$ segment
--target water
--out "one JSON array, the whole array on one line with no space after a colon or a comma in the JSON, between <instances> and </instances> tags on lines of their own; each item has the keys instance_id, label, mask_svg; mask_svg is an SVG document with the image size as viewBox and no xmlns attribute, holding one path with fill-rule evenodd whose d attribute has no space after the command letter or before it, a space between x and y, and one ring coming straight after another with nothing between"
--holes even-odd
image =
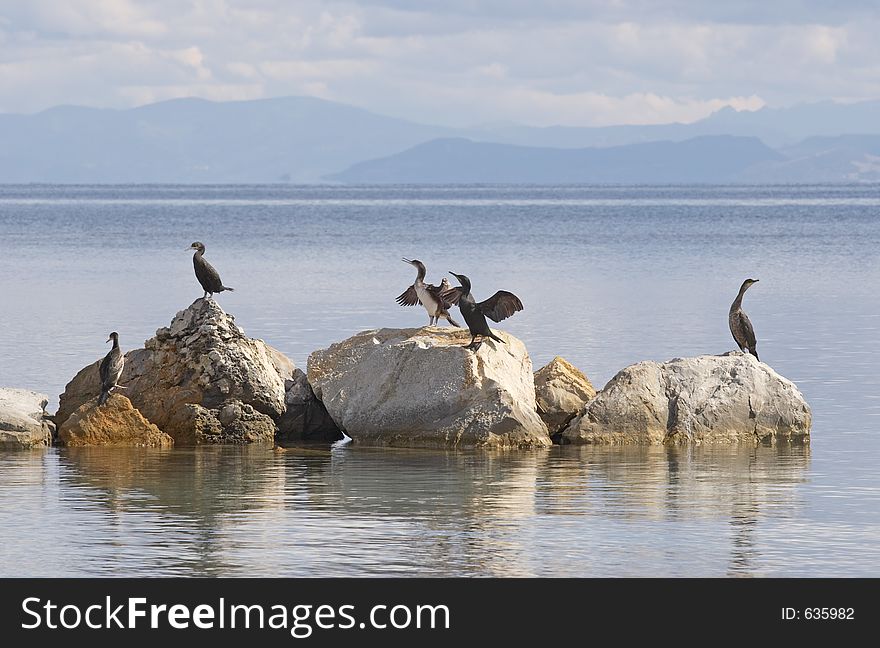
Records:
<instances>
[{"instance_id":1,"label":"water","mask_svg":"<svg viewBox=\"0 0 880 648\"><path fill-rule=\"evenodd\" d=\"M210 448L159 450L58 449L0 455L0 575L311 575L876 576L880 573L879 380L875 365L880 349L880 304L875 293L880 277L880 186L780 187L574 187L2 186L0 191L0 385L35 388L56 398L76 370L104 354L107 332L118 329L124 347L138 346L200 294L185 247L199 239L233 292L217 298L250 336L263 338L304 367L309 352L369 327L422 325L424 310L399 308L393 300L413 279L401 256L425 260L432 281L448 270L470 275L478 299L502 288L517 292L527 307L502 326L526 342L536 368L559 353L584 370L599 387L630 362L731 350L726 313L743 277L760 278L744 302L758 333L760 357L799 385L814 410L813 440L810 448L562 448L522 453L442 452L349 448L275 452L267 448Z\"/></svg>"}]
</instances>

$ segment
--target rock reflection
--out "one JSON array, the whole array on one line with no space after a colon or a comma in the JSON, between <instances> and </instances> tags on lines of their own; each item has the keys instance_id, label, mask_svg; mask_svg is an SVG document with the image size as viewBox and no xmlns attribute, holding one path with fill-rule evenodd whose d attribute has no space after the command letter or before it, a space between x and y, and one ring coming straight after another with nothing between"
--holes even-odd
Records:
<instances>
[{"instance_id":1,"label":"rock reflection","mask_svg":"<svg viewBox=\"0 0 880 648\"><path fill-rule=\"evenodd\" d=\"M277 494L283 487L284 480L270 447L256 445L237 447L208 447L181 449L71 448L60 449L62 498L70 499L75 519L76 508L101 508L100 529L92 524L90 541L97 555L104 549L109 553L85 569L101 569L116 575L135 573L141 575L213 575L225 573L230 569L226 555L230 546L229 527L236 525L230 516L271 508L281 508Z\"/></svg>"},{"instance_id":2,"label":"rock reflection","mask_svg":"<svg viewBox=\"0 0 880 648\"><path fill-rule=\"evenodd\" d=\"M759 522L765 518L795 518L801 504L798 486L807 480L810 461L810 446L781 444L774 447L701 446L697 447L605 447L563 448L564 455L546 475L540 493L540 512L553 515L582 515L586 512L601 517L687 524L726 520L730 539L727 575L750 575L756 572L756 562L760 557L754 537ZM707 546L718 542L714 538Z\"/></svg>"},{"instance_id":3,"label":"rock reflection","mask_svg":"<svg viewBox=\"0 0 880 648\"><path fill-rule=\"evenodd\" d=\"M485 451L475 452L373 448L352 448L334 453L333 466L327 480L310 482L310 495L315 502L332 509L351 523L357 521L368 526L393 524L405 534L405 541L391 560L412 560L403 571L416 575L448 575L477 574L489 576L518 576L534 573L528 559L528 550L519 534L510 531L528 527L528 521L534 518L536 482L549 454L547 449L524 452ZM390 536L388 549L396 544Z\"/></svg>"},{"instance_id":4,"label":"rock reflection","mask_svg":"<svg viewBox=\"0 0 880 648\"><path fill-rule=\"evenodd\" d=\"M43 480L42 491L54 489L57 505L35 502L21 515L33 517L65 548L35 570L45 575L428 575L433 576L624 575L748 575L760 573L765 551L759 532L765 520L798 519L799 487L809 472L809 447L785 446L770 448L557 447L531 452L457 452L349 447L331 450L325 447L292 448L281 452L258 446L159 450L83 448L55 450L57 480ZM26 524L9 515L10 525Z\"/></svg>"}]
</instances>

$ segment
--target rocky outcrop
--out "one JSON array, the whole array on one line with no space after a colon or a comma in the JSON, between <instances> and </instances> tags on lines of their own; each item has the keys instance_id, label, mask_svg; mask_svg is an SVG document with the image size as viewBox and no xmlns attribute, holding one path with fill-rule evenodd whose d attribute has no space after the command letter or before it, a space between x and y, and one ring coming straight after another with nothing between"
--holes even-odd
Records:
<instances>
[{"instance_id":1,"label":"rocky outcrop","mask_svg":"<svg viewBox=\"0 0 880 648\"><path fill-rule=\"evenodd\" d=\"M49 398L44 394L24 389L8 388L0 388L0 449L24 449L51 445L55 426L48 418L45 408Z\"/></svg>"},{"instance_id":2,"label":"rocky outcrop","mask_svg":"<svg viewBox=\"0 0 880 648\"><path fill-rule=\"evenodd\" d=\"M317 399L303 371L295 368L292 378L286 382L286 393L285 398L286 410L279 420L276 441L280 444L303 441L332 442L342 439L343 435L321 401Z\"/></svg>"},{"instance_id":3,"label":"rocky outcrop","mask_svg":"<svg viewBox=\"0 0 880 648\"><path fill-rule=\"evenodd\" d=\"M623 369L608 384L563 431L561 436L564 443L642 444L717 443L771 443L793 441L808 442L811 423L811 410L795 385L749 354L734 352L719 356L704 356L675 359L665 363L641 362Z\"/></svg>"},{"instance_id":4,"label":"rocky outcrop","mask_svg":"<svg viewBox=\"0 0 880 648\"><path fill-rule=\"evenodd\" d=\"M192 305L177 314L168 328L160 328L143 348L126 352L126 363L120 382L125 388L124 394L144 416L173 438L179 444L273 442L277 422L285 411L285 382L293 377L294 365L285 356L262 341L246 337L244 333L213 299L197 299ZM66 387L55 420L61 426L71 414L99 392L98 361L79 372Z\"/></svg>"},{"instance_id":5,"label":"rocky outcrop","mask_svg":"<svg viewBox=\"0 0 880 648\"><path fill-rule=\"evenodd\" d=\"M586 376L562 357L556 356L553 360L536 372L534 376L537 409L538 413L547 426L552 437L560 432L584 407L596 394L596 390Z\"/></svg>"},{"instance_id":6,"label":"rocky outcrop","mask_svg":"<svg viewBox=\"0 0 880 648\"><path fill-rule=\"evenodd\" d=\"M60 427L58 432L59 442L67 446L169 447L173 445L173 439L143 417L126 396L113 393L105 404L99 406L97 397L90 400L79 407Z\"/></svg>"},{"instance_id":7,"label":"rocky outcrop","mask_svg":"<svg viewBox=\"0 0 880 648\"><path fill-rule=\"evenodd\" d=\"M419 329L384 329L364 331L346 340L311 354L308 361L308 381L336 424L357 442L382 445L434 447L534 447L550 445L547 428L536 412L534 382L530 358L523 343L513 336L498 331L507 344L486 341L476 353L462 347L472 339L465 329L426 327Z\"/></svg>"}]
</instances>

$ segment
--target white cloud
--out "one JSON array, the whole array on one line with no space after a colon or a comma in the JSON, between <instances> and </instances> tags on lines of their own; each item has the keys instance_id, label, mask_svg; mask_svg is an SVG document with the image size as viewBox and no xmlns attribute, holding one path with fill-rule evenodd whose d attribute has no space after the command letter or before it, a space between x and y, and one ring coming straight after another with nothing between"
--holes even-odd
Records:
<instances>
[{"instance_id":1,"label":"white cloud","mask_svg":"<svg viewBox=\"0 0 880 648\"><path fill-rule=\"evenodd\" d=\"M343 59L341 60L321 60L317 61L295 60L266 61L259 64L258 68L265 77L284 80L289 79L297 80L305 78L312 79L331 79L353 77L374 72L374 63L356 59Z\"/></svg>"},{"instance_id":2,"label":"white cloud","mask_svg":"<svg viewBox=\"0 0 880 648\"><path fill-rule=\"evenodd\" d=\"M864 2L825 4L803 0L729 3L561 0L543 4L521 0L433 0L416 3L399 0L334 0L68 0L6 0L0 7L0 110L29 112L66 102L121 107L167 98L191 95L214 99L242 99L294 94L321 96L420 121L462 125L503 119L535 124L599 124L692 121L724 106L746 109L831 98L854 100L880 97L878 19Z\"/></svg>"}]
</instances>

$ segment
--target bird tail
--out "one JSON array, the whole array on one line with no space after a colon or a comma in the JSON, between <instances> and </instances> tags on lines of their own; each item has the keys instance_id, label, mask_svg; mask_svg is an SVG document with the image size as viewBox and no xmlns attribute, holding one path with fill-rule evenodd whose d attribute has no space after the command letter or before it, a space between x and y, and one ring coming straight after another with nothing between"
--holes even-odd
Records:
<instances>
[{"instance_id":1,"label":"bird tail","mask_svg":"<svg viewBox=\"0 0 880 648\"><path fill-rule=\"evenodd\" d=\"M99 406L105 404L109 398L110 394L110 390L102 390L98 400L98 404Z\"/></svg>"},{"instance_id":2,"label":"bird tail","mask_svg":"<svg viewBox=\"0 0 880 648\"><path fill-rule=\"evenodd\" d=\"M458 324L454 319L453 321L452 317L447 313L443 315L450 325L454 327L461 328L462 328L460 324Z\"/></svg>"},{"instance_id":3,"label":"bird tail","mask_svg":"<svg viewBox=\"0 0 880 648\"><path fill-rule=\"evenodd\" d=\"M505 344L505 341L499 337L498 337L490 331L488 337L498 342Z\"/></svg>"},{"instance_id":4,"label":"bird tail","mask_svg":"<svg viewBox=\"0 0 880 648\"><path fill-rule=\"evenodd\" d=\"M755 348L748 349L748 351L756 358L756 360L760 361L757 352Z\"/></svg>"},{"instance_id":5,"label":"bird tail","mask_svg":"<svg viewBox=\"0 0 880 648\"><path fill-rule=\"evenodd\" d=\"M234 291L234 288L223 286L223 291Z\"/></svg>"}]
</instances>

